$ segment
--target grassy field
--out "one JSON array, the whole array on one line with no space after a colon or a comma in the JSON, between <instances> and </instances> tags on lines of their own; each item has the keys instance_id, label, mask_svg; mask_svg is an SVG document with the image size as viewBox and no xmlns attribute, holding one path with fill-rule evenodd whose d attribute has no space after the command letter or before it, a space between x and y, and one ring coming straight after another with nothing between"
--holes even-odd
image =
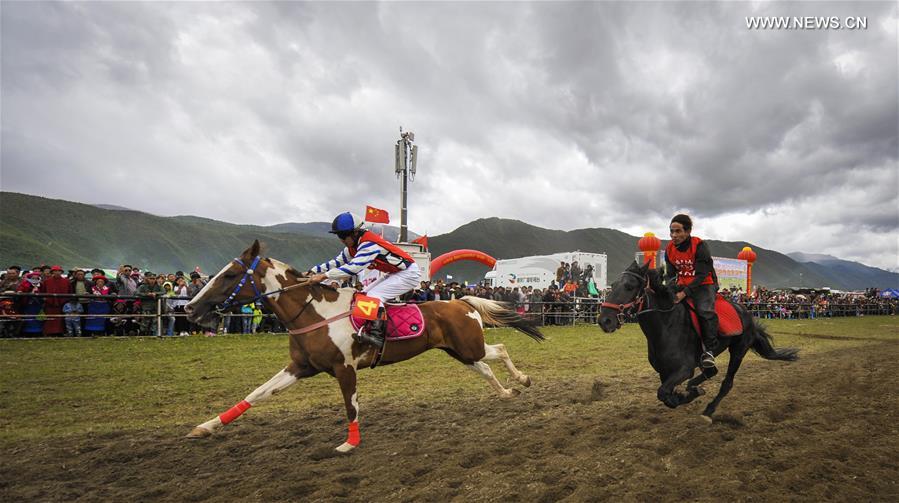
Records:
<instances>
[{"instance_id":1,"label":"grassy field","mask_svg":"<svg viewBox=\"0 0 899 503\"><path fill-rule=\"evenodd\" d=\"M0 340L0 384L4 398L0 403L0 444L8 445L22 440L115 431L193 425L229 408L287 364L286 335L254 335L246 336L167 338L120 338L29 340ZM548 340L541 345L521 334L508 330L488 330L488 343L504 342L518 367L538 382L545 380L612 378L654 374L647 361L644 337L636 325L628 325L614 334L604 334L595 325L545 329ZM492 394L482 379L439 351L431 351L407 362L360 373L359 396L364 416L367 399L390 399L394 401L446 400L463 393ZM771 320L767 325L777 347L799 347L803 358L814 358L814 354L880 341L899 341L899 318L882 316L825 320ZM331 377L323 375L302 381L252 412L261 415L341 403L338 387ZM500 365L493 365L501 381L508 377Z\"/></svg>"}]
</instances>

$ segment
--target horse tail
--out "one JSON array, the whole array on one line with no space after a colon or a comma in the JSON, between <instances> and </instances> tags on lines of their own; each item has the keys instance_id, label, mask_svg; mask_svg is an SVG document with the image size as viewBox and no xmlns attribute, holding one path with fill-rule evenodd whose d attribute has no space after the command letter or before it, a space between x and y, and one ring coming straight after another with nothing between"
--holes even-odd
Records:
<instances>
[{"instance_id":1,"label":"horse tail","mask_svg":"<svg viewBox=\"0 0 899 503\"><path fill-rule=\"evenodd\" d=\"M750 347L762 357L769 360L795 361L799 358L798 349L793 348L775 349L772 344L772 337L767 332L764 326L757 320L753 319L754 339Z\"/></svg>"},{"instance_id":2,"label":"horse tail","mask_svg":"<svg viewBox=\"0 0 899 503\"><path fill-rule=\"evenodd\" d=\"M508 304L501 302L470 296L465 296L457 300L459 300L467 304L478 312L482 319L482 323L500 327L509 327L520 331L539 342L545 340L544 336L536 326L513 310L508 308Z\"/></svg>"}]
</instances>

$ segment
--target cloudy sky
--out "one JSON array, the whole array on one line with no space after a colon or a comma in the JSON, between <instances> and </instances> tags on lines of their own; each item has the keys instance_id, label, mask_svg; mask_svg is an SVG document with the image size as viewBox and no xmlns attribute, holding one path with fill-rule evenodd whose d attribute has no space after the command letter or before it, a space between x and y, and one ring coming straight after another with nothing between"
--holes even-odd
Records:
<instances>
[{"instance_id":1,"label":"cloudy sky","mask_svg":"<svg viewBox=\"0 0 899 503\"><path fill-rule=\"evenodd\" d=\"M266 225L290 221L328 221L341 210L362 211L366 203L387 209L399 223L399 185L393 171L393 149L401 127L415 132L420 152L418 175L409 190L410 229L436 236L480 217L499 216L559 230L606 226L639 235L649 230L665 236L669 217L682 210L694 215L696 236L745 241L774 250L823 253L899 271L899 94L896 3L641 2L143 3L124 2L80 3L4 2L2 6L2 189L89 203L109 203L162 215L192 214L231 222ZM749 16L833 16L843 29L749 29ZM846 17L866 17L867 29L845 29Z\"/></svg>"}]
</instances>

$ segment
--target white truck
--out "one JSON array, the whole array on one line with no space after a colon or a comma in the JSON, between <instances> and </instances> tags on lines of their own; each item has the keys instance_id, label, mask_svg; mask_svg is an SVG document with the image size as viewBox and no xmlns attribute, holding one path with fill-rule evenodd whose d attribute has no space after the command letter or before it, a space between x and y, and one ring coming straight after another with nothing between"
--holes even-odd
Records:
<instances>
[{"instance_id":1,"label":"white truck","mask_svg":"<svg viewBox=\"0 0 899 503\"><path fill-rule=\"evenodd\" d=\"M592 265L592 275L597 289L601 290L607 287L607 254L589 253L576 251L539 256L533 256L511 259L497 260L495 267L484 276L493 287L516 287L529 286L534 288L545 289L556 279L556 272L562 261L570 264L577 262L582 274L588 269L588 265Z\"/></svg>"}]
</instances>

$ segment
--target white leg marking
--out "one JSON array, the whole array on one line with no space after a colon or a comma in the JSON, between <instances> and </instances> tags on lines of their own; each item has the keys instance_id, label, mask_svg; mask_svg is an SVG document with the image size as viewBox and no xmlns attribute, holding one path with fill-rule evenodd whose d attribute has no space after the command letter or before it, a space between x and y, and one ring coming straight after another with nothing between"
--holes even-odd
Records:
<instances>
[{"instance_id":1,"label":"white leg marking","mask_svg":"<svg viewBox=\"0 0 899 503\"><path fill-rule=\"evenodd\" d=\"M284 389L297 382L298 378L286 371L286 369L278 373L267 382L259 387L244 399L252 405L256 405L260 402L271 397L274 394Z\"/></svg>"},{"instance_id":2,"label":"white leg marking","mask_svg":"<svg viewBox=\"0 0 899 503\"><path fill-rule=\"evenodd\" d=\"M354 392L351 398L351 404L355 410L356 414L355 419L358 425L359 417L359 407L357 397L357 393ZM344 453L348 452L356 447L348 442L343 443L335 449L339 452Z\"/></svg>"},{"instance_id":3,"label":"white leg marking","mask_svg":"<svg viewBox=\"0 0 899 503\"><path fill-rule=\"evenodd\" d=\"M355 448L356 447L347 442L345 442L339 446L334 449L338 451L338 452L345 453Z\"/></svg>"},{"instance_id":4,"label":"white leg marking","mask_svg":"<svg viewBox=\"0 0 899 503\"><path fill-rule=\"evenodd\" d=\"M510 358L504 344L499 344L491 345L485 344L485 357L481 360L494 360L498 359L502 360L512 377L525 386L530 386L531 382L529 377L516 368Z\"/></svg>"},{"instance_id":5,"label":"white leg marking","mask_svg":"<svg viewBox=\"0 0 899 503\"><path fill-rule=\"evenodd\" d=\"M212 419L198 426L210 432L211 432L218 428L222 426L222 422L218 416L217 416Z\"/></svg>"},{"instance_id":6,"label":"white leg marking","mask_svg":"<svg viewBox=\"0 0 899 503\"><path fill-rule=\"evenodd\" d=\"M509 398L519 394L518 390L510 390L503 387L501 383L497 380L488 364L481 361L478 361L471 365L466 366L483 376L494 389L504 398Z\"/></svg>"},{"instance_id":7,"label":"white leg marking","mask_svg":"<svg viewBox=\"0 0 899 503\"><path fill-rule=\"evenodd\" d=\"M274 394L284 389L297 382L298 378L289 373L284 369L267 382L255 390L244 399L252 405L254 405L270 397ZM223 425L218 415L217 416L202 424L198 427L211 432Z\"/></svg>"}]
</instances>

